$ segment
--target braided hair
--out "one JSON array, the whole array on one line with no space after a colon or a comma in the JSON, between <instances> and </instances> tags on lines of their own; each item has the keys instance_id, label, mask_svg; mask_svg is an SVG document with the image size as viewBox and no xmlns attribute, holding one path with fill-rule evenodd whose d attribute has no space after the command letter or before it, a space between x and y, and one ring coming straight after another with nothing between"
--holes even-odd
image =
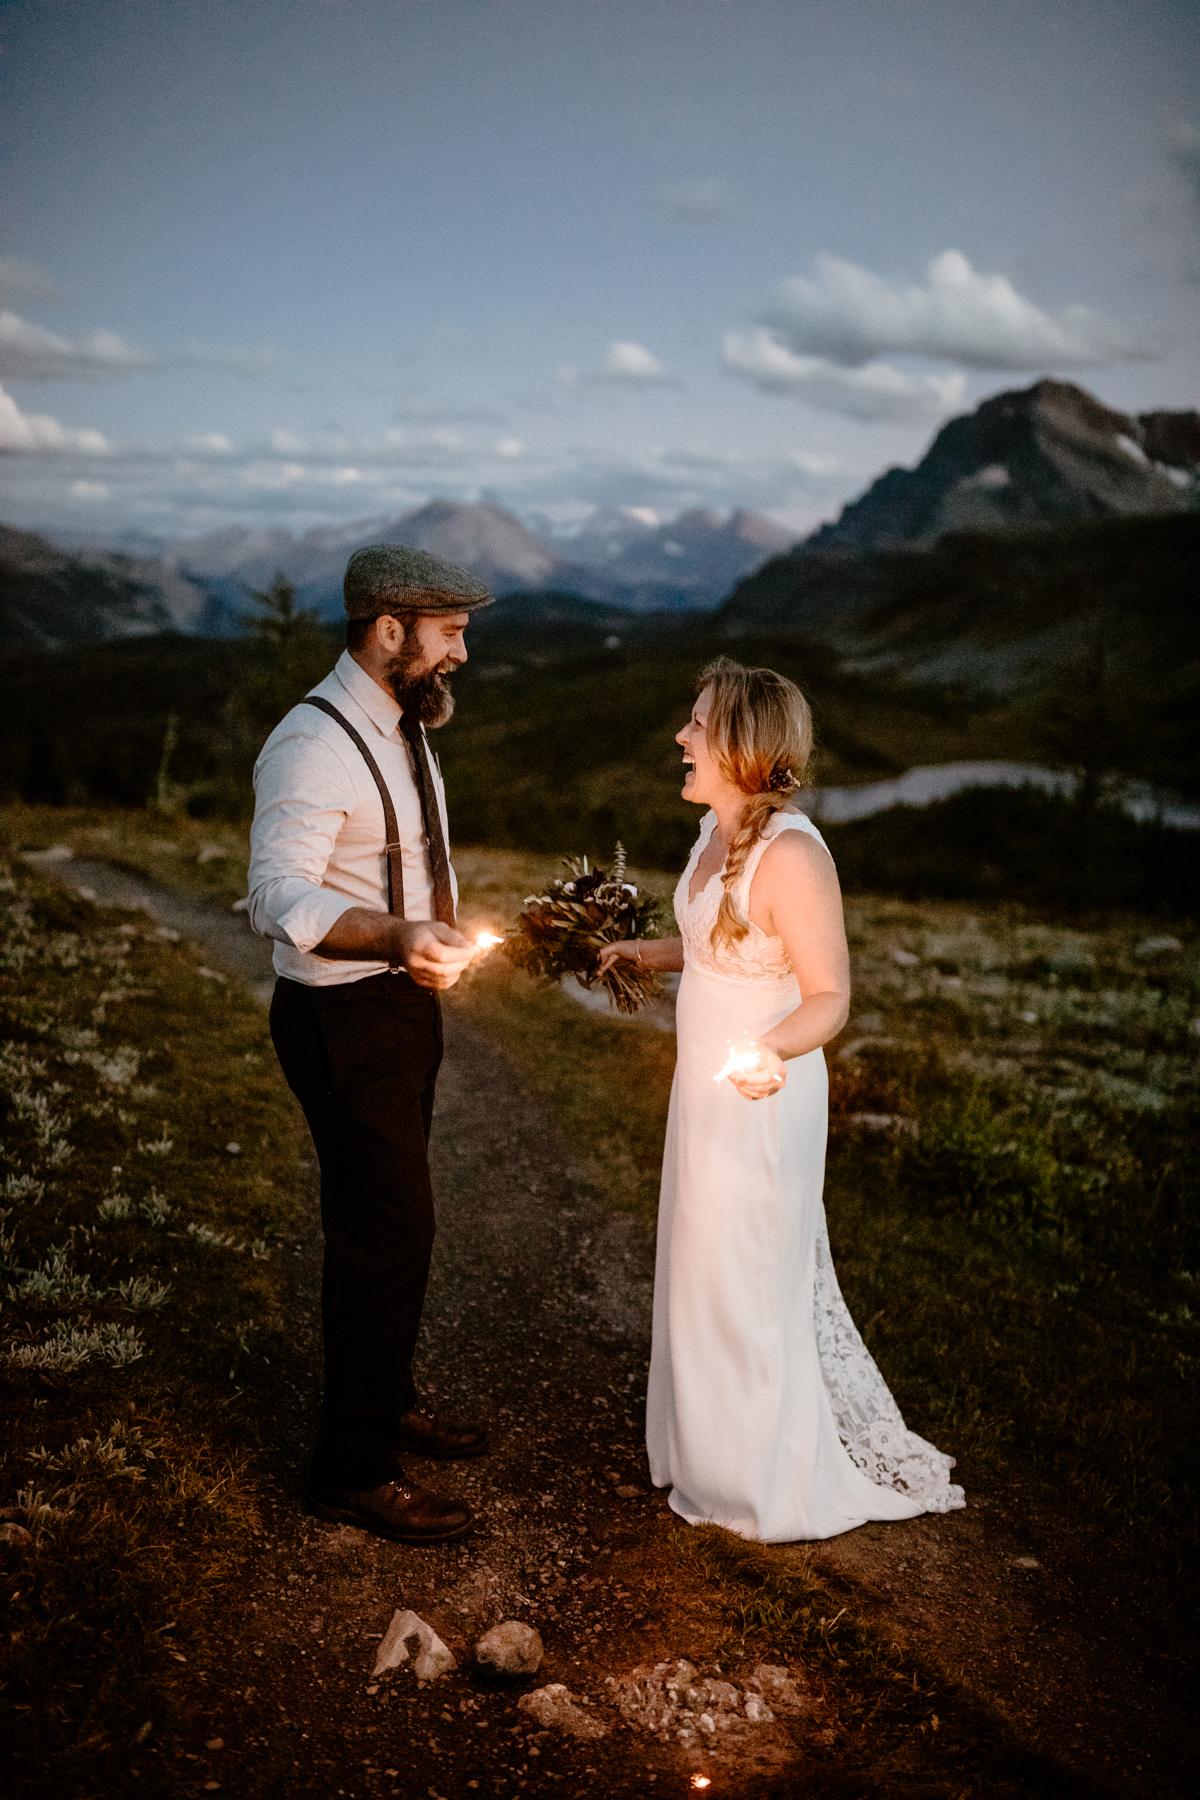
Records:
<instances>
[{"instance_id":1,"label":"braided hair","mask_svg":"<svg viewBox=\"0 0 1200 1800\"><path fill-rule=\"evenodd\" d=\"M785 806L806 773L812 755L814 736L811 708L798 687L786 677L766 668L747 668L723 656L710 663L698 678L697 691L710 690L705 730L709 746L724 776L747 795L736 832L729 845L721 883L724 890L712 932L713 948L739 941L748 934L748 922L738 911L733 897L751 850L762 835L771 816Z\"/></svg>"}]
</instances>

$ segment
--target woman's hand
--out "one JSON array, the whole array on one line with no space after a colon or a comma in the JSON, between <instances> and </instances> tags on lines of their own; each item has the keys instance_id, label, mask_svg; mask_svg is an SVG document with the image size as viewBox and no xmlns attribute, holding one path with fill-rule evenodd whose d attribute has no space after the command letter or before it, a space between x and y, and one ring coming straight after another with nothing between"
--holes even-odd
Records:
<instances>
[{"instance_id":1,"label":"woman's hand","mask_svg":"<svg viewBox=\"0 0 1200 1800\"><path fill-rule=\"evenodd\" d=\"M599 953L598 962L598 973L602 977L615 962L624 961L645 967L641 940L619 940L604 945Z\"/></svg>"},{"instance_id":2,"label":"woman's hand","mask_svg":"<svg viewBox=\"0 0 1200 1800\"><path fill-rule=\"evenodd\" d=\"M786 1068L784 1062L774 1050L759 1044L754 1051L755 1060L749 1068L740 1067L727 1077L731 1084L745 1099L754 1100L766 1098L778 1092L786 1082Z\"/></svg>"}]
</instances>

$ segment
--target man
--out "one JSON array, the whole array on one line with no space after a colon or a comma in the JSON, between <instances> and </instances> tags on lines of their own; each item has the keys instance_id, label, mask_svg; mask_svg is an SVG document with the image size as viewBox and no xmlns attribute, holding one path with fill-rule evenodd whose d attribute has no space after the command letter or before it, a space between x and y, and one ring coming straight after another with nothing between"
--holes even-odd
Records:
<instances>
[{"instance_id":1,"label":"man","mask_svg":"<svg viewBox=\"0 0 1200 1800\"><path fill-rule=\"evenodd\" d=\"M324 1262L322 1288L324 1383L320 1426L306 1486L307 1503L319 1514L405 1542L441 1541L470 1529L470 1509L407 1478L404 1453L446 1458L480 1455L488 1446L483 1428L441 1421L420 1399L411 1373L435 1230L427 1148L442 1041L439 991L454 985L476 951L455 926L457 886L447 853L444 790L424 732L447 721L454 706L445 678L468 659L463 635L472 612L492 600L485 585L449 562L401 545L371 545L354 553L344 574L347 646L333 670L270 734L256 765L248 909L253 929L275 940L271 1033L280 1065L306 1116L320 1163Z\"/></svg>"}]
</instances>

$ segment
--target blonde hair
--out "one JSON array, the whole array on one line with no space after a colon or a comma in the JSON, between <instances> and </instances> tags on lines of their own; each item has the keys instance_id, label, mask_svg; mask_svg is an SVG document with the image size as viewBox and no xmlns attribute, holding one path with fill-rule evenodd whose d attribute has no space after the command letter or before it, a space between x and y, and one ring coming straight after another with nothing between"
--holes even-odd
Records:
<instances>
[{"instance_id":1,"label":"blonde hair","mask_svg":"<svg viewBox=\"0 0 1200 1800\"><path fill-rule=\"evenodd\" d=\"M723 656L710 663L698 676L697 691L711 690L705 726L709 749L725 777L747 795L738 828L729 846L721 882L724 890L711 936L714 949L747 936L749 922L738 913L733 896L749 856L771 817L784 807L805 776L813 753L814 731L810 705L798 687L788 678L766 668L747 668Z\"/></svg>"}]
</instances>

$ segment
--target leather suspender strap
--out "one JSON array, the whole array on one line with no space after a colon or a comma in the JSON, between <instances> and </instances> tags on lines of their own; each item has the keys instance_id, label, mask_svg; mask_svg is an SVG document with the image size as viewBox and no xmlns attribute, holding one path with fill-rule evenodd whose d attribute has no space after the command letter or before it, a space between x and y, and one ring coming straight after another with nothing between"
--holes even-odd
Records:
<instances>
[{"instance_id":1,"label":"leather suspender strap","mask_svg":"<svg viewBox=\"0 0 1200 1800\"><path fill-rule=\"evenodd\" d=\"M385 826L385 853L387 869L388 913L404 918L402 854L394 805L378 764L360 733L332 703L320 697L306 696L301 703L312 705L334 719L345 731L358 748L376 784L382 803Z\"/></svg>"}]
</instances>

